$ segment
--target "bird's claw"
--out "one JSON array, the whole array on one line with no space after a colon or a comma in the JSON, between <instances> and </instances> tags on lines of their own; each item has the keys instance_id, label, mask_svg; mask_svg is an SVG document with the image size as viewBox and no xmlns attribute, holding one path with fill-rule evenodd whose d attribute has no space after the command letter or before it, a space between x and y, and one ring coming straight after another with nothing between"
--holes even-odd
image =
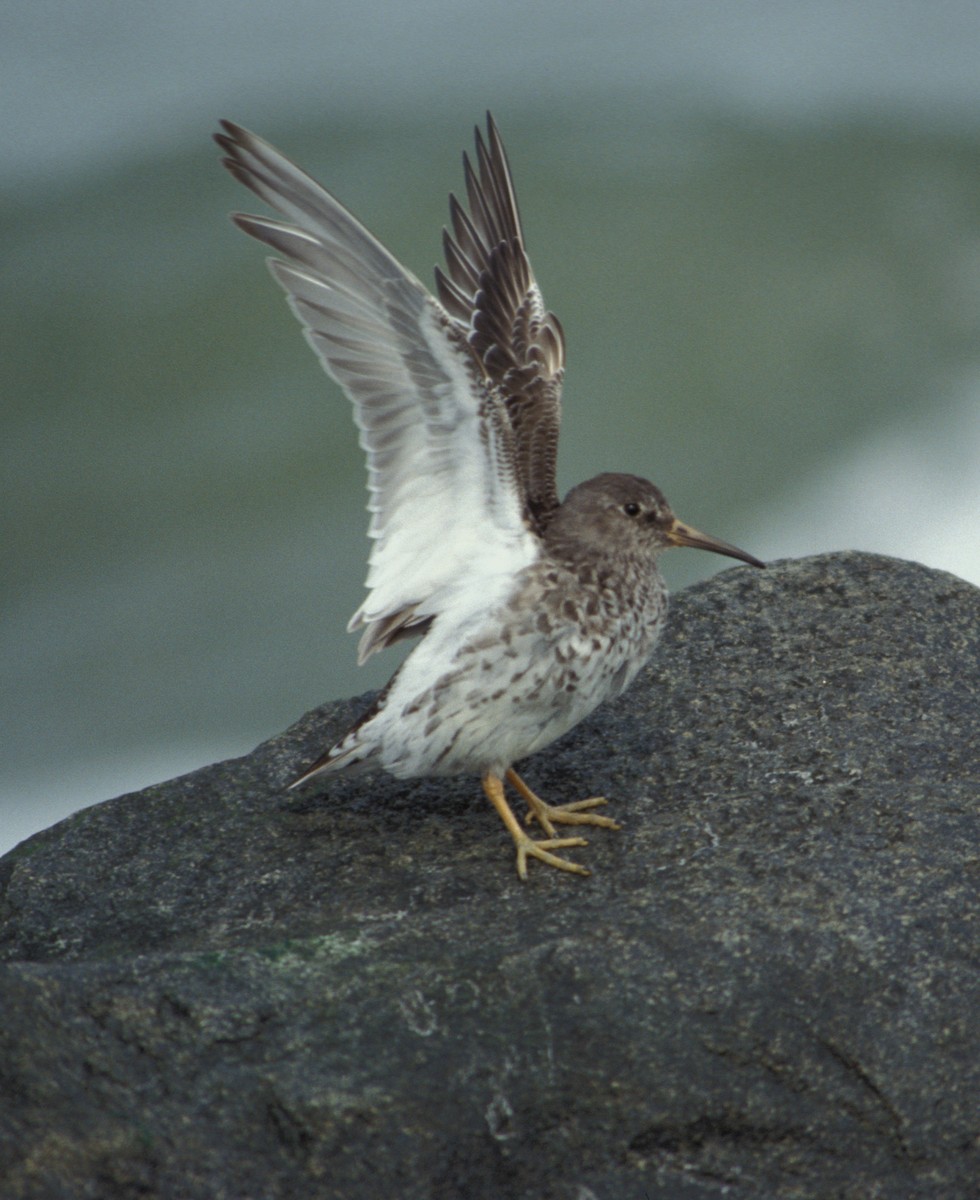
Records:
<instances>
[{"instance_id":1,"label":"bird's claw","mask_svg":"<svg viewBox=\"0 0 980 1200\"><path fill-rule=\"evenodd\" d=\"M580 837L566 838L554 838L538 841L522 833L520 840L515 839L517 846L517 869L521 880L527 880L527 859L529 855L553 867L580 875L588 876L591 872L586 867L549 852L552 850L586 846L588 841Z\"/></svg>"}]
</instances>

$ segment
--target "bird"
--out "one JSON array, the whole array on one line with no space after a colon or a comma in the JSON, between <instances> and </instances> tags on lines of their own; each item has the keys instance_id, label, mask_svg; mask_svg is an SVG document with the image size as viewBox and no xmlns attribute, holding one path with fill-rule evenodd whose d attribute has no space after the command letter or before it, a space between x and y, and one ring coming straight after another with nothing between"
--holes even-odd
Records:
<instances>
[{"instance_id":1,"label":"bird","mask_svg":"<svg viewBox=\"0 0 980 1200\"><path fill-rule=\"evenodd\" d=\"M560 321L545 305L529 261L508 158L494 117L487 112L485 133L476 125L474 157L462 154L466 202L449 195L449 224L443 231L444 267L436 267L434 295L329 192L270 144L230 120L214 136L228 171L278 215L231 214L235 225L275 253L267 262L321 364L349 397L367 460L371 542L365 599L350 620L348 631L362 630L358 662L408 637L418 641L366 712L288 786L337 772L383 770L399 779L474 774L514 842L518 876L526 880L531 859L578 876L591 872L564 852L587 845L581 827L621 827L599 809L605 796L550 805L520 777L514 765L554 742L605 701L624 693L653 652L667 617L667 591L657 560L669 546L697 547L762 567L760 559L679 521L659 488L633 474L604 473L577 485L561 500L555 483L566 341ZM523 826L507 798L506 784L528 805Z\"/></svg>"}]
</instances>

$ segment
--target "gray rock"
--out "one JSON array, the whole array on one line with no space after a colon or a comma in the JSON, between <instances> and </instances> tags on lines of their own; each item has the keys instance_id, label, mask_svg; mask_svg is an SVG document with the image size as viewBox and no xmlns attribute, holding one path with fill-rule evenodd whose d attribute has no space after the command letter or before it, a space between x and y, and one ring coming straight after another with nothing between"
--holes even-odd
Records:
<instances>
[{"instance_id":1,"label":"gray rock","mask_svg":"<svg viewBox=\"0 0 980 1200\"><path fill-rule=\"evenodd\" d=\"M787 1197L958 1197L976 1194L980 1116L977 852L980 785L980 591L948 575L867 554L843 554L725 573L676 597L669 631L654 663L631 691L526 765L528 781L553 800L605 793L626 830L589 832L587 881L533 864L527 884L516 879L510 840L473 780L402 783L384 777L341 780L286 795L280 786L353 718L356 703L329 705L247 756L87 810L24 843L0 862L0 1193L5 1197L323 1198L622 1200Z\"/></svg>"}]
</instances>

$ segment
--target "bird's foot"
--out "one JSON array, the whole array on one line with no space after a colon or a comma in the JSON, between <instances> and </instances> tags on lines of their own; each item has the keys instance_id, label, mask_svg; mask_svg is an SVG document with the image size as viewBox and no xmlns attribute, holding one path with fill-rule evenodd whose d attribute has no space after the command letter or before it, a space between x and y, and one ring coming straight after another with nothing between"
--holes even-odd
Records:
<instances>
[{"instance_id":1,"label":"bird's foot","mask_svg":"<svg viewBox=\"0 0 980 1200\"><path fill-rule=\"evenodd\" d=\"M527 858L530 856L558 869L585 876L591 873L586 867L550 852L554 850L587 845L587 841L581 837L561 838L551 838L539 841L532 838L520 829L518 835L514 835L517 852L517 869L521 880L527 880Z\"/></svg>"},{"instance_id":2,"label":"bird's foot","mask_svg":"<svg viewBox=\"0 0 980 1200\"><path fill-rule=\"evenodd\" d=\"M612 818L587 811L608 802L601 796L557 806L549 805L542 801L540 807L530 806L524 822L529 825L536 820L550 837L555 833L554 824L591 825L617 830L621 828L620 824Z\"/></svg>"},{"instance_id":3,"label":"bird's foot","mask_svg":"<svg viewBox=\"0 0 980 1200\"><path fill-rule=\"evenodd\" d=\"M543 840L536 840L523 830L506 800L502 778L488 771L482 781L485 794L494 806L512 837L517 850L517 870L522 881L527 879L527 861L530 856L561 870L586 876L590 873L585 867L550 852L567 848L584 846L588 843L582 837L558 838L551 836Z\"/></svg>"},{"instance_id":4,"label":"bird's foot","mask_svg":"<svg viewBox=\"0 0 980 1200\"><path fill-rule=\"evenodd\" d=\"M555 837L555 824L591 825L614 829L622 828L614 819L588 811L607 803L605 797L594 797L562 805L549 805L534 793L512 768L506 774L506 779L525 800L530 808L524 820L529 825L535 820L550 838Z\"/></svg>"}]
</instances>

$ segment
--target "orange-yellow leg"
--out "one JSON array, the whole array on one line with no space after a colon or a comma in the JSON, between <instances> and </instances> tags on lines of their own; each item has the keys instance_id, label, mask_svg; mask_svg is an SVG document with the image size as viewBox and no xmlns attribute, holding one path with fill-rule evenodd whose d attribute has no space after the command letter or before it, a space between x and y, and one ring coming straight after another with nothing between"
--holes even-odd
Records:
<instances>
[{"instance_id":1,"label":"orange-yellow leg","mask_svg":"<svg viewBox=\"0 0 980 1200\"><path fill-rule=\"evenodd\" d=\"M534 793L512 768L506 772L505 778L525 800L529 807L526 823L536 820L550 838L555 835L554 824L588 824L613 829L621 829L620 825L612 818L592 813L587 810L606 804L606 799L602 797L595 797L559 806L549 805Z\"/></svg>"},{"instance_id":2,"label":"orange-yellow leg","mask_svg":"<svg viewBox=\"0 0 980 1200\"><path fill-rule=\"evenodd\" d=\"M484 792L497 811L511 835L517 848L517 870L521 879L527 879L527 859L529 855L559 869L582 875L591 873L584 867L549 852L553 850L587 845L585 839L579 837L565 838L550 838L539 841L532 838L523 830L513 813L505 797L503 782L499 776L488 772L481 778Z\"/></svg>"}]
</instances>

